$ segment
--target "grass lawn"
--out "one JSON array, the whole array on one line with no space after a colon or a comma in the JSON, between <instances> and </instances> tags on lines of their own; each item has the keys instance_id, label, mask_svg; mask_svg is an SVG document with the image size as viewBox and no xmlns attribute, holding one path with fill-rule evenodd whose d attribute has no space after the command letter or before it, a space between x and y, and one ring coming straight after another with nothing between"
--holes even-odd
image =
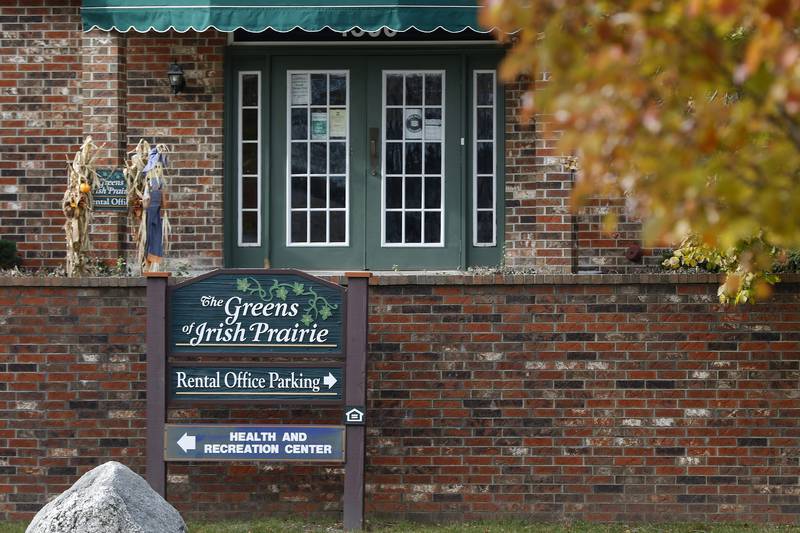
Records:
<instances>
[{"instance_id":1,"label":"grass lawn","mask_svg":"<svg viewBox=\"0 0 800 533\"><path fill-rule=\"evenodd\" d=\"M790 533L800 533L800 525L792 526L771 526L744 524L693 524L609 525L578 523L568 525L554 524L534 524L521 521L498 521L476 522L465 524L421 524L380 520L368 523L368 531L383 533L509 533L519 532L538 533ZM264 519L248 522L189 523L189 533L335 533L341 531L341 524L323 519L313 520ZM21 523L0 523L0 533L23 533L27 524Z\"/></svg>"},{"instance_id":2,"label":"grass lawn","mask_svg":"<svg viewBox=\"0 0 800 533\"><path fill-rule=\"evenodd\" d=\"M578 523L568 525L527 523L523 521L494 521L453 524L424 524L381 520L368 522L368 531L383 533L511 533L519 532L536 533L777 533L800 533L800 526L772 526L741 524L693 524L613 525ZM244 523L231 522L210 524L189 523L189 533L265 533L269 532L292 533L333 533L341 531L341 524L322 521L318 522L292 521L275 519Z\"/></svg>"}]
</instances>

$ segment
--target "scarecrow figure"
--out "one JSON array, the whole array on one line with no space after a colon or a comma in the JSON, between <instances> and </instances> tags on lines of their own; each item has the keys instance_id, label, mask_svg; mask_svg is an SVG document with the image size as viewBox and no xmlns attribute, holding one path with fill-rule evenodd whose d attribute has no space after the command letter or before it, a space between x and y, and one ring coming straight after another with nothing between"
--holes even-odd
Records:
<instances>
[{"instance_id":1,"label":"scarecrow figure","mask_svg":"<svg viewBox=\"0 0 800 533\"><path fill-rule=\"evenodd\" d=\"M146 189L142 203L145 210L146 229L145 262L147 271L158 271L164 255L164 240L167 221L162 215L167 206L166 194L164 188L163 169L167 167L168 161L165 149L156 146L150 150L147 163L141 172L146 176Z\"/></svg>"},{"instance_id":2,"label":"scarecrow figure","mask_svg":"<svg viewBox=\"0 0 800 533\"><path fill-rule=\"evenodd\" d=\"M143 138L129 155L130 159L126 163L125 175L128 192L128 202L133 216L138 222L134 237L137 244L137 262L143 272L160 270L165 251L168 247L171 228L166 212L167 203L164 170L168 164L167 155L169 148L163 144L158 144L153 147Z\"/></svg>"}]
</instances>

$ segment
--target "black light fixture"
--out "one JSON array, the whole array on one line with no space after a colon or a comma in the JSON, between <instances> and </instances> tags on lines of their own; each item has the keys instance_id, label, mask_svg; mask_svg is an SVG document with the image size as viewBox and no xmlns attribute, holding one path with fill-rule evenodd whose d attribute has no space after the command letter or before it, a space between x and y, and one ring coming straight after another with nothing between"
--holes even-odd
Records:
<instances>
[{"instance_id":1,"label":"black light fixture","mask_svg":"<svg viewBox=\"0 0 800 533\"><path fill-rule=\"evenodd\" d=\"M185 81L183 69L174 61L170 66L168 72L168 76L169 82L174 94L176 95L184 89L185 85Z\"/></svg>"}]
</instances>

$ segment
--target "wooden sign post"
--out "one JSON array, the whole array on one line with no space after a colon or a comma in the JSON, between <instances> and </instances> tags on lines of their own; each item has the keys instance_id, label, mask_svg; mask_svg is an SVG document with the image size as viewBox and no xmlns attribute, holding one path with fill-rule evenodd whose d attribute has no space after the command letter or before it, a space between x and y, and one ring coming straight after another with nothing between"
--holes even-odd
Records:
<instances>
[{"instance_id":1,"label":"wooden sign post","mask_svg":"<svg viewBox=\"0 0 800 533\"><path fill-rule=\"evenodd\" d=\"M347 310L348 317L353 317L348 325L347 334L346 382L344 419L346 426L346 460L344 490L344 504L343 523L345 531L362 529L364 513L364 475L365 463L366 367L368 315L368 287L369 273L347 273L348 287Z\"/></svg>"},{"instance_id":2,"label":"wooden sign post","mask_svg":"<svg viewBox=\"0 0 800 533\"><path fill-rule=\"evenodd\" d=\"M218 270L170 287L166 273L147 273L147 479L156 492L166 496L166 461L211 461L244 460L301 462L344 462L344 530L363 529L364 503L365 425L368 286L369 273L348 273L348 289L296 270ZM166 425L166 406L208 401L222 403L286 405L331 404L344 406L341 425ZM208 358L217 356L250 358L267 356L344 359L344 363L330 362L212 362ZM202 361L190 360L201 355Z\"/></svg>"}]
</instances>

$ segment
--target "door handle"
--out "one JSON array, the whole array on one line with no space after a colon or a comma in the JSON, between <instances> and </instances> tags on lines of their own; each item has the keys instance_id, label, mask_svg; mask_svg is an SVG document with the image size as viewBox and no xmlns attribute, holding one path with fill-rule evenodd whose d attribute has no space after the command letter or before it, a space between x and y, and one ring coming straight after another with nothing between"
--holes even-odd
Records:
<instances>
[{"instance_id":1,"label":"door handle","mask_svg":"<svg viewBox=\"0 0 800 533\"><path fill-rule=\"evenodd\" d=\"M369 149L371 173L372 176L378 176L378 147L379 128L369 128Z\"/></svg>"}]
</instances>

